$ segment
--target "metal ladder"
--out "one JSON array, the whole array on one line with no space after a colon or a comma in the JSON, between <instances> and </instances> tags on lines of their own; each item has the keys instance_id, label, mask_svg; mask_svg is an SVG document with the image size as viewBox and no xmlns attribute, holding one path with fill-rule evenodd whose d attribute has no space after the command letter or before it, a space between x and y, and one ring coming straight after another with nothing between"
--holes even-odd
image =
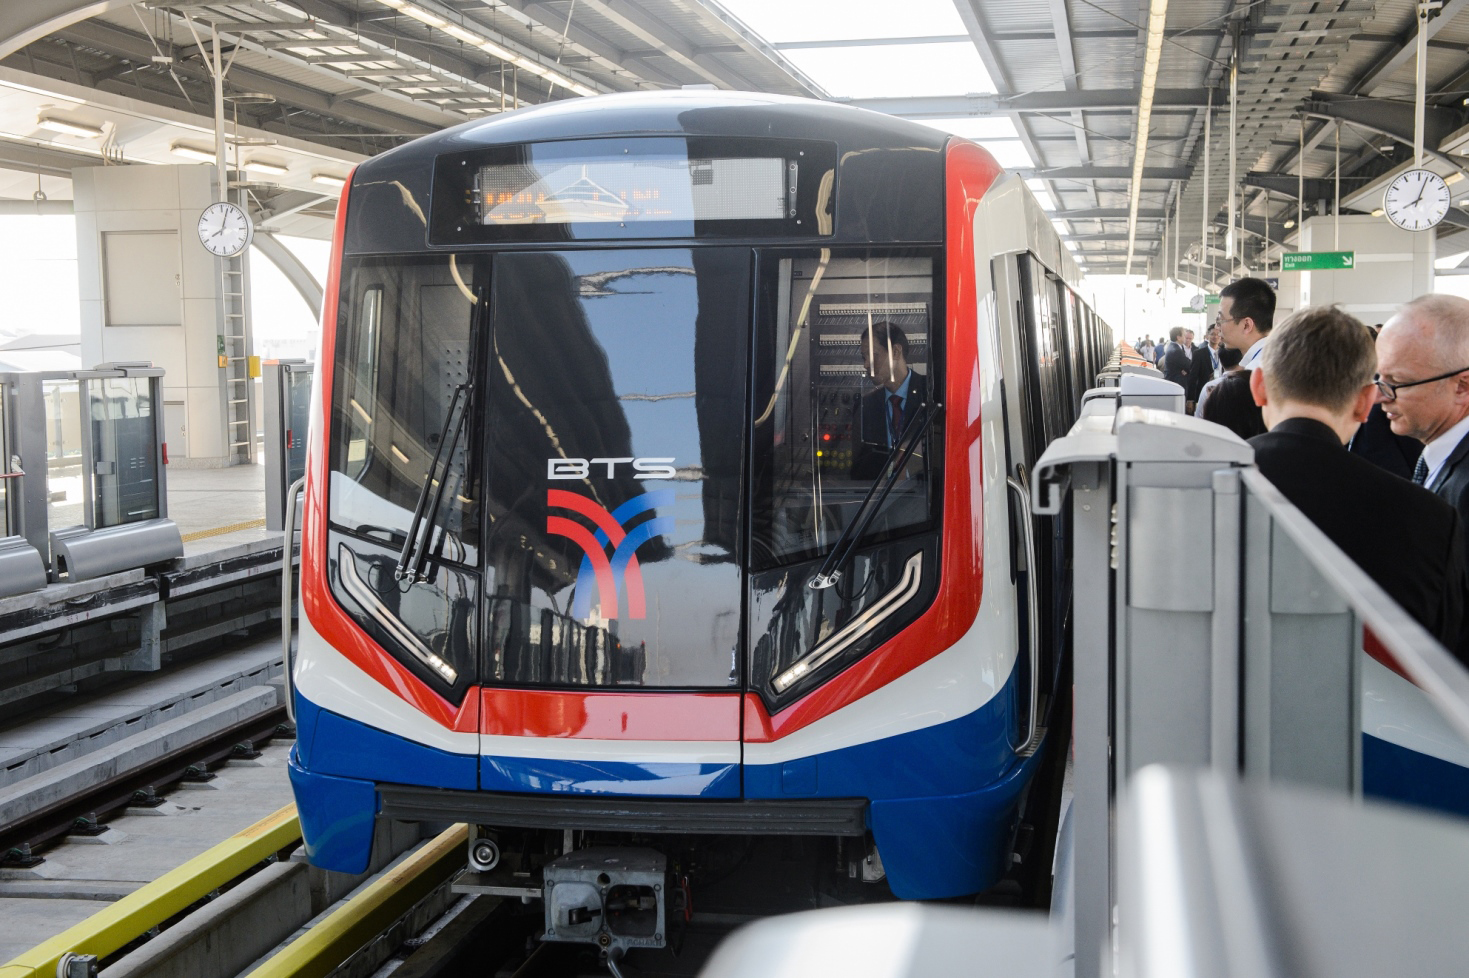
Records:
<instances>
[{"instance_id":1,"label":"metal ladder","mask_svg":"<svg viewBox=\"0 0 1469 978\"><path fill-rule=\"evenodd\" d=\"M248 249L237 256L219 259L221 297L225 366L226 428L228 455L237 463L248 463L254 461L255 451L253 399L254 391L249 368L249 355L251 351L249 305L247 290L246 259Z\"/></svg>"}]
</instances>

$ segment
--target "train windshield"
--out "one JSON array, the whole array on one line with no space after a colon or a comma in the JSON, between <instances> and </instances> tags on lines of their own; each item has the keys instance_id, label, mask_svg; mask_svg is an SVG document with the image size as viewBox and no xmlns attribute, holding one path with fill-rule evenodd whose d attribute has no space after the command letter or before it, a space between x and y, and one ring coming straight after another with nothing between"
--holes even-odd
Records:
<instances>
[{"instance_id":1,"label":"train windshield","mask_svg":"<svg viewBox=\"0 0 1469 978\"><path fill-rule=\"evenodd\" d=\"M797 668L828 635L918 572L928 582L937 570L934 536L942 423L929 425L858 545L848 587L820 593L800 586L840 538L904 430L918 431L939 386L933 255L800 253L706 246L485 253L412 259L364 258L346 263L333 380L329 504L334 592L367 632L447 696L467 683L600 688L733 689ZM430 471L445 482L429 532L425 579L401 579L394 568ZM466 430L442 471L431 469L456 390L468 377L475 383ZM762 649L750 660L740 653L745 606L754 617L744 638Z\"/></svg>"}]
</instances>

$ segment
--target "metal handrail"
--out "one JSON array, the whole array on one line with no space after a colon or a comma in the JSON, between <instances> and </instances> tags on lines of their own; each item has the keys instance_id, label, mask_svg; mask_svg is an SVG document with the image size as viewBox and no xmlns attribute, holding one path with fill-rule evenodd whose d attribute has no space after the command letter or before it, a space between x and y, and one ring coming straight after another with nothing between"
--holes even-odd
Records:
<instances>
[{"instance_id":1,"label":"metal handrail","mask_svg":"<svg viewBox=\"0 0 1469 978\"><path fill-rule=\"evenodd\" d=\"M1293 504L1257 469L1245 469L1239 474L1248 492L1266 506L1275 524L1295 542L1317 572L1326 580L1393 656L1411 680L1423 690L1441 714L1463 736L1469 741L1469 674L1425 628L1415 620Z\"/></svg>"},{"instance_id":2,"label":"metal handrail","mask_svg":"<svg viewBox=\"0 0 1469 978\"><path fill-rule=\"evenodd\" d=\"M1030 687L1027 736L1024 742L1016 749L1016 753L1023 756L1033 753L1036 747L1040 655L1039 577L1034 539L1034 518L1030 508L1029 490L1015 477L1006 477L1008 489L1018 497L1022 516L1022 530L1027 566L1028 645L1030 668Z\"/></svg>"},{"instance_id":3,"label":"metal handrail","mask_svg":"<svg viewBox=\"0 0 1469 978\"><path fill-rule=\"evenodd\" d=\"M292 483L287 492L283 536L281 617L282 627L284 684L287 713L291 721L295 723L292 642L293 554L296 523L297 498L304 488L305 476Z\"/></svg>"}]
</instances>

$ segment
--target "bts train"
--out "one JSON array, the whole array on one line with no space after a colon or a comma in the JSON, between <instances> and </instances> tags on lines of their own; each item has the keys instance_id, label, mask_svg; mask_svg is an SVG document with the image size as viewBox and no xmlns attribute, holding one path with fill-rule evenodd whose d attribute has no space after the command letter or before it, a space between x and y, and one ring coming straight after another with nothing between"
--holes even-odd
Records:
<instances>
[{"instance_id":1,"label":"bts train","mask_svg":"<svg viewBox=\"0 0 1469 978\"><path fill-rule=\"evenodd\" d=\"M612 884L660 871L689 899L688 871L772 839L798 840L832 884L908 899L982 892L1012 867L1028 794L1045 755L1064 756L1069 721L1060 527L1032 521L1023 500L1029 469L1047 442L1068 430L1113 341L1075 289L1079 273L1031 192L976 145L920 125L837 104L769 96L694 91L574 99L530 108L425 137L359 165L343 191L328 285L303 509L298 650L290 667L298 738L289 763L307 852L315 866L352 872L367 866L376 818L470 823L472 869L544 877L551 939L605 939L614 914L606 888L552 914L551 882L581 878L589 851ZM634 880L630 906L665 905Z\"/></svg>"}]
</instances>

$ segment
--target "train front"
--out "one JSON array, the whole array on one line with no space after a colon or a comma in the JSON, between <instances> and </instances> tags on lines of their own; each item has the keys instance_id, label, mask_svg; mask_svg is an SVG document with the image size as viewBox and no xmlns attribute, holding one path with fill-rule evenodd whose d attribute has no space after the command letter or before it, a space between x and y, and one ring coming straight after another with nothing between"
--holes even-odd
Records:
<instances>
[{"instance_id":1,"label":"train front","mask_svg":"<svg viewBox=\"0 0 1469 978\"><path fill-rule=\"evenodd\" d=\"M324 330L303 532L300 638L293 671L299 736L291 767L309 857L322 867L359 872L367 863L375 818L467 821L508 851L635 843L665 859L686 859L658 841L788 838L829 845L835 875L885 881L899 898L929 898L981 891L1007 869L1020 794L1033 768L1009 547L994 323L974 279L973 207L1000 171L984 152L923 127L825 103L700 93L570 100L433 135L360 165L344 195Z\"/></svg>"}]
</instances>

